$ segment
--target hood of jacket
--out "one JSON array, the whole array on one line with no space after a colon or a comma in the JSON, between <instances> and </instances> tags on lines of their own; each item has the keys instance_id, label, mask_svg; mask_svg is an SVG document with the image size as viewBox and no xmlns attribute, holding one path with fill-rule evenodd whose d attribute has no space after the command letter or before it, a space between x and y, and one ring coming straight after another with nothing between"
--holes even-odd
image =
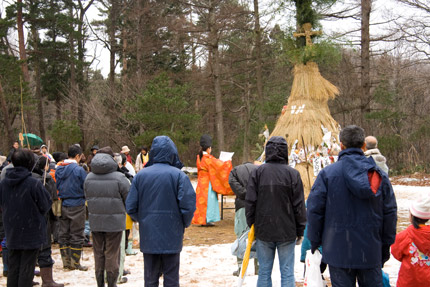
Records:
<instances>
[{"instance_id":1,"label":"hood of jacket","mask_svg":"<svg viewBox=\"0 0 430 287\"><path fill-rule=\"evenodd\" d=\"M288 145L286 141L283 137L277 136L272 136L268 141L266 145L265 150L266 162L271 162L288 163Z\"/></svg>"},{"instance_id":2,"label":"hood of jacket","mask_svg":"<svg viewBox=\"0 0 430 287\"><path fill-rule=\"evenodd\" d=\"M415 228L411 225L407 230L409 236L412 240L412 241L420 251L426 254L430 254L430 226L426 225L427 226L422 226L418 229Z\"/></svg>"},{"instance_id":3,"label":"hood of jacket","mask_svg":"<svg viewBox=\"0 0 430 287\"><path fill-rule=\"evenodd\" d=\"M386 158L380 153L379 149L375 148L376 149L371 149L364 152L364 153L367 157L372 156L376 163L386 164Z\"/></svg>"},{"instance_id":4,"label":"hood of jacket","mask_svg":"<svg viewBox=\"0 0 430 287\"><path fill-rule=\"evenodd\" d=\"M156 163L163 163L182 169L183 165L179 158L178 153L176 146L171 139L167 136L158 136L154 138L151 147L151 151L149 154L149 160L145 167L148 167Z\"/></svg>"},{"instance_id":5,"label":"hood of jacket","mask_svg":"<svg viewBox=\"0 0 430 287\"><path fill-rule=\"evenodd\" d=\"M368 173L370 171L374 171L376 168L376 164L372 157L366 158L363 152L360 148L349 148L344 150L339 153L339 161L342 161L342 168L343 175L345 179L345 183L349 191L357 197L363 199L371 198L377 196L379 196L381 192L379 188L375 195L372 191L369 180Z\"/></svg>"},{"instance_id":6,"label":"hood of jacket","mask_svg":"<svg viewBox=\"0 0 430 287\"><path fill-rule=\"evenodd\" d=\"M78 168L78 163L77 165L76 161L67 161L67 160L62 163L58 165L56 170L55 177L65 179L72 175L75 169Z\"/></svg>"},{"instance_id":7,"label":"hood of jacket","mask_svg":"<svg viewBox=\"0 0 430 287\"><path fill-rule=\"evenodd\" d=\"M111 173L118 170L118 165L114 159L109 154L101 153L97 153L93 158L91 162L91 171L95 174L106 174Z\"/></svg>"},{"instance_id":8,"label":"hood of jacket","mask_svg":"<svg viewBox=\"0 0 430 287\"><path fill-rule=\"evenodd\" d=\"M14 167L6 170L6 176L4 180L6 184L10 186L14 186L18 185L27 178L31 176L31 172L26 168L22 167Z\"/></svg>"}]
</instances>

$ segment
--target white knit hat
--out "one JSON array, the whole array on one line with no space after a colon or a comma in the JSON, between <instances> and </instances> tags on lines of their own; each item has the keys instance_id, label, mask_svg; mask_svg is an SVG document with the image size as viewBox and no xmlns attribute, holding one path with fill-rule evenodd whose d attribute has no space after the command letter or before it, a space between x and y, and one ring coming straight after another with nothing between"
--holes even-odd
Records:
<instances>
[{"instance_id":1,"label":"white knit hat","mask_svg":"<svg viewBox=\"0 0 430 287\"><path fill-rule=\"evenodd\" d=\"M418 218L423 219L430 219L430 193L426 195L420 196L420 198L412 203L410 207L410 211L412 215Z\"/></svg>"}]
</instances>

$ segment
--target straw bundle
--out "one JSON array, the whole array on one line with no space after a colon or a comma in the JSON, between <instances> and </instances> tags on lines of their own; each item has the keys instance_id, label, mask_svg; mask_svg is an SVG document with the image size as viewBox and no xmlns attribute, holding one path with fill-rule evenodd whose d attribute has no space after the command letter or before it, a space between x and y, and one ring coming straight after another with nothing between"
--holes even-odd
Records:
<instances>
[{"instance_id":1,"label":"straw bundle","mask_svg":"<svg viewBox=\"0 0 430 287\"><path fill-rule=\"evenodd\" d=\"M278 120L275 127L270 136L282 136L286 138L290 151L295 141L298 140L296 149L303 149L307 154L318 147L322 143L324 135L321 126L323 126L331 132L333 137L337 138L339 132L338 127L338 123L332 118L327 104L328 100L334 98L339 92L336 86L335 86L322 77L316 63L308 62L306 65L302 64L296 65L294 71L294 79L290 97L288 103L287 107ZM300 172L304 186L306 198L309 193L314 180L313 169L312 164L304 163L297 164L295 168Z\"/></svg>"},{"instance_id":2,"label":"straw bundle","mask_svg":"<svg viewBox=\"0 0 430 287\"><path fill-rule=\"evenodd\" d=\"M315 180L313 172L313 167L308 163L300 163L295 166L295 169L300 173L303 185L305 196L305 198L307 198L310 192L312 186Z\"/></svg>"},{"instance_id":3,"label":"straw bundle","mask_svg":"<svg viewBox=\"0 0 430 287\"><path fill-rule=\"evenodd\" d=\"M319 71L317 64L313 62L309 62L306 64L299 64L295 66L294 71L294 78L291 92L290 97L290 101L299 100L304 100L306 99L314 101L323 102L327 103L328 100L335 98L335 96L339 94L338 88L322 77Z\"/></svg>"}]
</instances>

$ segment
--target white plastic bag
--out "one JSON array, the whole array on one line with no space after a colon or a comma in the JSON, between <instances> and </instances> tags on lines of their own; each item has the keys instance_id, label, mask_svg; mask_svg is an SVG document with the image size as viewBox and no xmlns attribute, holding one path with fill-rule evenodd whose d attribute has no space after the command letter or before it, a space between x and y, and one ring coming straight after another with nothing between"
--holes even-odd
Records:
<instances>
[{"instance_id":1,"label":"white plastic bag","mask_svg":"<svg viewBox=\"0 0 430 287\"><path fill-rule=\"evenodd\" d=\"M302 286L311 287L325 287L324 283L323 282L321 274L320 267L322 256L318 249L314 252L314 254L311 253L311 249L306 252L306 260L305 258L306 269L304 281L304 285Z\"/></svg>"}]
</instances>

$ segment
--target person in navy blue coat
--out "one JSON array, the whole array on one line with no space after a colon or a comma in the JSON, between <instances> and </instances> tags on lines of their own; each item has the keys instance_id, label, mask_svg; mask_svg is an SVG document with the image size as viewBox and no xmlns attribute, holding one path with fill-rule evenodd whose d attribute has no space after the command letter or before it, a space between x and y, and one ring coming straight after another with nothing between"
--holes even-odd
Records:
<instances>
[{"instance_id":1,"label":"person in navy blue coat","mask_svg":"<svg viewBox=\"0 0 430 287\"><path fill-rule=\"evenodd\" d=\"M381 268L390 256L390 245L394 243L396 234L397 208L395 196L387 174L380 169L372 158L366 158L363 152L365 135L363 129L357 126L347 126L340 132L341 151L337 162L324 168L319 174L313 186L307 201L308 235L311 245L312 253L322 244L323 254L322 261L329 265L332 287L355 287L357 280L360 287L367 286L382 287L382 275Z\"/></svg>"},{"instance_id":2,"label":"person in navy blue coat","mask_svg":"<svg viewBox=\"0 0 430 287\"><path fill-rule=\"evenodd\" d=\"M166 136L157 136L152 143L148 164L134 178L126 202L126 210L132 219L139 222L140 240L140 249L144 255L144 275L145 287L158 286L160 274L164 275L164 286L179 286L179 275L180 253L182 249L185 228L189 226L193 217L196 206L196 194L187 175L180 170L183 166L179 159L177 149L172 140Z\"/></svg>"},{"instance_id":3,"label":"person in navy blue coat","mask_svg":"<svg viewBox=\"0 0 430 287\"><path fill-rule=\"evenodd\" d=\"M0 208L2 209L3 221L7 242L6 243L9 255L7 287L31 287L33 279L37 256L41 247L46 244L47 236L47 224L45 216L51 207L52 201L49 194L40 181L32 177L31 170L34 164L34 155L30 150L24 149L17 149L11 156L11 161L14 167L7 170L5 179L0 182Z\"/></svg>"}]
</instances>

